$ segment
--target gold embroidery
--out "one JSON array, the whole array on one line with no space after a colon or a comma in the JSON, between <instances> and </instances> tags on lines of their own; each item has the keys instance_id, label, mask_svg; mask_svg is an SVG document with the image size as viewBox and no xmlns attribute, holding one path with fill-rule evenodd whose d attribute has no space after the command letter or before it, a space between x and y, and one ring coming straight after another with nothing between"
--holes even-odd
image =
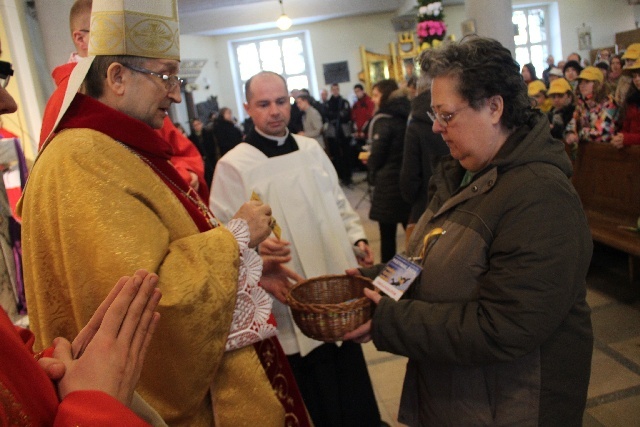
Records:
<instances>
[{"instance_id":1,"label":"gold embroidery","mask_svg":"<svg viewBox=\"0 0 640 427\"><path fill-rule=\"evenodd\" d=\"M31 426L31 420L27 413L23 410L22 405L18 402L13 394L9 389L5 387L4 383L0 380L0 404L4 408L9 426Z\"/></svg>"}]
</instances>

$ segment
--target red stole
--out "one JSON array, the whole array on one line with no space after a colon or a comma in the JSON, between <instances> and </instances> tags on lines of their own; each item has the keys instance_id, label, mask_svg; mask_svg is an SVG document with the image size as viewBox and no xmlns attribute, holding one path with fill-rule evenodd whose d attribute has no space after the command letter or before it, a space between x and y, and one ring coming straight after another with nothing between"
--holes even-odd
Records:
<instances>
[{"instance_id":1,"label":"red stole","mask_svg":"<svg viewBox=\"0 0 640 427\"><path fill-rule=\"evenodd\" d=\"M124 144L149 165L154 172L160 177L182 203L201 233L213 229L201 207L207 204L200 205L186 196L190 188L169 161L173 153L172 146L148 125L111 108L100 102L78 93L57 129L61 130L73 128L89 128L103 133ZM296 382L285 354L277 338L274 337L253 345L278 398L285 409L287 425L312 426ZM202 202L196 192L192 190L189 195Z\"/></svg>"}]
</instances>

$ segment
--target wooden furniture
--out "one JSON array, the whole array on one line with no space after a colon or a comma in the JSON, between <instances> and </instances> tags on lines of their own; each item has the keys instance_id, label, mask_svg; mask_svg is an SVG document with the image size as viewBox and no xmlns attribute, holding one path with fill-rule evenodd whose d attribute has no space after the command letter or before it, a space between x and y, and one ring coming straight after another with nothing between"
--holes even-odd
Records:
<instances>
[{"instance_id":1,"label":"wooden furniture","mask_svg":"<svg viewBox=\"0 0 640 427\"><path fill-rule=\"evenodd\" d=\"M359 77L365 88L365 92L370 93L372 86L379 81L385 79L394 79L398 81L402 81L407 73L407 65L412 64L419 53L419 48L413 32L398 33L398 43L389 43L389 54L381 54L368 51L364 46L360 45L360 52L363 70Z\"/></svg>"},{"instance_id":2,"label":"wooden furniture","mask_svg":"<svg viewBox=\"0 0 640 427\"><path fill-rule=\"evenodd\" d=\"M628 227L636 228L640 212L640 146L629 146L620 150L609 144L591 142L580 144L574 166L572 181L582 201L589 223L593 240L627 253L629 257L629 275L631 283L637 283L640 279L640 232L627 229Z\"/></svg>"}]
</instances>

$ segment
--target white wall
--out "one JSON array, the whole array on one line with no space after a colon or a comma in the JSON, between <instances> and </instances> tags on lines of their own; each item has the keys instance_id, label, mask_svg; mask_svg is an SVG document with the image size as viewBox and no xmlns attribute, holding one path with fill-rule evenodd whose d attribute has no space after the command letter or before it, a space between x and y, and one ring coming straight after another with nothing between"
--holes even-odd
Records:
<instances>
[{"instance_id":1,"label":"white wall","mask_svg":"<svg viewBox=\"0 0 640 427\"><path fill-rule=\"evenodd\" d=\"M350 81L340 84L342 94L346 97L352 92L352 86L358 82L358 74L362 69L359 50L361 43L372 52L389 53L389 43L397 40L390 19L396 15L390 12L372 15L346 18L304 25L294 26L289 31L307 30L309 34L318 86L309 88L313 95L317 96L320 88L326 87L323 76L323 64L347 60L350 74ZM257 32L212 37L183 35L180 40L182 58L206 57L209 61L198 82L202 88L202 75L210 79L211 87L209 91L199 90L194 92L194 102L201 102L211 95L218 95L219 106L230 106L238 117L243 115L240 109L242 100L236 98L228 47L230 41L269 35L280 35L279 30L267 30Z\"/></svg>"}]
</instances>

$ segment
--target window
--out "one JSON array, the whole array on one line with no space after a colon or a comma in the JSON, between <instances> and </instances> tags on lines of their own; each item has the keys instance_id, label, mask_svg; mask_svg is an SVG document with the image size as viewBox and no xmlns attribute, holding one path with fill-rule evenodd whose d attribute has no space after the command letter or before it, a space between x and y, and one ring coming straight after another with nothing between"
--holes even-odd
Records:
<instances>
[{"instance_id":1,"label":"window","mask_svg":"<svg viewBox=\"0 0 640 427\"><path fill-rule=\"evenodd\" d=\"M306 32L297 32L275 37L269 37L240 41L233 41L231 44L236 66L236 80L237 88L236 93L241 100L245 100L244 85L247 80L260 71L270 71L280 74L285 78L289 90L296 89L310 89L315 86L315 77L312 71L313 67L308 54Z\"/></svg>"},{"instance_id":2,"label":"window","mask_svg":"<svg viewBox=\"0 0 640 427\"><path fill-rule=\"evenodd\" d=\"M543 70L547 69L546 59L549 54L550 49L549 44L548 6L533 6L535 7L514 8L512 16L512 21L516 30L516 34L514 37L515 45L516 61L522 66L528 63L532 63L536 70L537 77L541 78Z\"/></svg>"}]
</instances>

